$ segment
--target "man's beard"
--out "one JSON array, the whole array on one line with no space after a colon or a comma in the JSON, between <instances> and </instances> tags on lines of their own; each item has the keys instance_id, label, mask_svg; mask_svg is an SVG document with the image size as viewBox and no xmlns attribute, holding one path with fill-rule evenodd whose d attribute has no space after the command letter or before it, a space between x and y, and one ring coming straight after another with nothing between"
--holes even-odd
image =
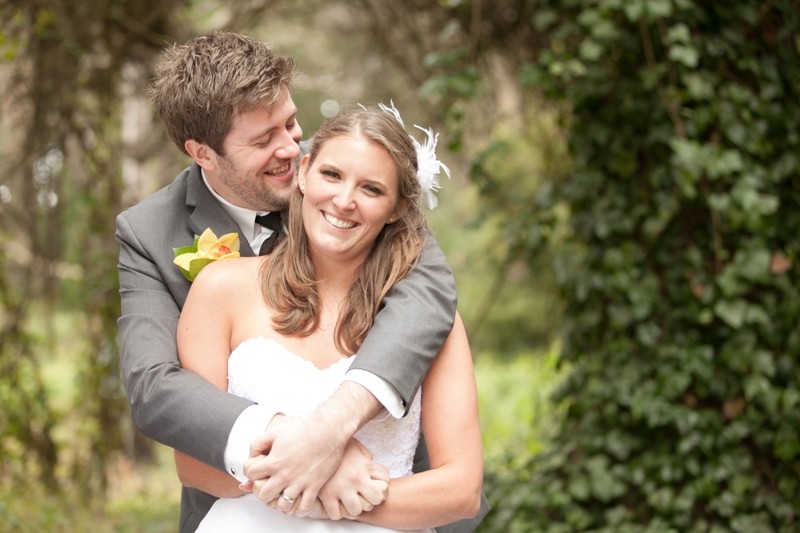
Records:
<instances>
[{"instance_id":1,"label":"man's beard","mask_svg":"<svg viewBox=\"0 0 800 533\"><path fill-rule=\"evenodd\" d=\"M218 179L237 196L240 201L245 203L247 207L256 211L282 211L288 208L293 186L278 190L273 189L259 180L255 180L241 171L234 161L226 157L220 157Z\"/></svg>"}]
</instances>

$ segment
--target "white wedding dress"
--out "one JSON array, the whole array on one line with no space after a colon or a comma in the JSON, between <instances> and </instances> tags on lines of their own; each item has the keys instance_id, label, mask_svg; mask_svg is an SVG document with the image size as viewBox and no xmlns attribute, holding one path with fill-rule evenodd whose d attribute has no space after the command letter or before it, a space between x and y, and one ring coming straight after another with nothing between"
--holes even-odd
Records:
<instances>
[{"instance_id":1,"label":"white wedding dress","mask_svg":"<svg viewBox=\"0 0 800 533\"><path fill-rule=\"evenodd\" d=\"M300 417L308 415L337 389L354 357L343 359L324 369L319 369L310 362L294 354L274 340L261 337L244 341L232 352L228 364L228 388L230 392L257 402L273 405L289 416ZM218 499L197 529L197 533L235 532L239 533L276 532L309 533L381 533L398 531L349 520L331 521L287 516L277 510L269 508L254 496L249 494L238 498ZM418 442L420 423L420 397L418 393L408 414L399 420L389 415L371 420L355 435L372 453L375 461L387 468L391 479L411 474L415 450ZM424 533L434 533L431 528Z\"/></svg>"}]
</instances>

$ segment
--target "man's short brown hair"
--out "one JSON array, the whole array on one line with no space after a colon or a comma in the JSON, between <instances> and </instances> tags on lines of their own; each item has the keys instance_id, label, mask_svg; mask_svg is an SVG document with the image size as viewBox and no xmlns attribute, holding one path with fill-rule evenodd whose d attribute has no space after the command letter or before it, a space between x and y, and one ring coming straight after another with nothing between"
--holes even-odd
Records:
<instances>
[{"instance_id":1,"label":"man's short brown hair","mask_svg":"<svg viewBox=\"0 0 800 533\"><path fill-rule=\"evenodd\" d=\"M226 32L215 32L208 35L196 37L181 45L174 45L162 53L150 91L151 98L157 112L163 121L170 137L181 150L185 152L184 142L191 139L209 146L220 155L224 155L223 142L230 130L233 120L237 115L255 109L272 107L290 88L294 72L294 60L274 54L265 43L241 34Z\"/></svg>"}]
</instances>

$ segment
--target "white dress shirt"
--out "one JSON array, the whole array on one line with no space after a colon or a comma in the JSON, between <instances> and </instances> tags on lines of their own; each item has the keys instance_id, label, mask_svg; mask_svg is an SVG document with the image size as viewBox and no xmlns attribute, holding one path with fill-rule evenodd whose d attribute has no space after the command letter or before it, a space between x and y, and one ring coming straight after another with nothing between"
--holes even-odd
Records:
<instances>
[{"instance_id":1,"label":"white dress shirt","mask_svg":"<svg viewBox=\"0 0 800 533\"><path fill-rule=\"evenodd\" d=\"M247 481L243 471L243 464L250 456L250 442L265 431L267 426L278 411L265 405L254 404L243 411L232 426L224 456L226 470L241 482ZM272 235L273 231L255 222L255 217L269 213L255 211L233 205L218 194L210 184L201 168L202 178L207 188L238 225L242 234L248 241L252 250L259 250L263 242ZM384 407L387 412L396 418L401 418L404 413L404 404L397 390L386 380L368 371L353 368L346 373L345 380L355 382L366 388Z\"/></svg>"}]
</instances>

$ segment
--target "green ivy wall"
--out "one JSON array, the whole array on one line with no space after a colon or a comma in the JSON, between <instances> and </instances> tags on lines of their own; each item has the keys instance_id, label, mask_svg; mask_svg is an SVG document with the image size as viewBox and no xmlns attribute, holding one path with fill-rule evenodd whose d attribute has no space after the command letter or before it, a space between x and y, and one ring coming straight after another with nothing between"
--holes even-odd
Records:
<instances>
[{"instance_id":1,"label":"green ivy wall","mask_svg":"<svg viewBox=\"0 0 800 533\"><path fill-rule=\"evenodd\" d=\"M596 0L535 2L534 24L546 43L520 72L523 82L570 106L569 141L575 170L559 184L550 206L567 205L571 213L571 232L562 248L556 268L567 304L564 361L574 370L556 397L568 407L563 428L548 452L530 461L530 470L510 479L488 479L495 506L485 528L500 531L577 532L800 532L800 272L800 3L789 1Z\"/></svg>"}]
</instances>

